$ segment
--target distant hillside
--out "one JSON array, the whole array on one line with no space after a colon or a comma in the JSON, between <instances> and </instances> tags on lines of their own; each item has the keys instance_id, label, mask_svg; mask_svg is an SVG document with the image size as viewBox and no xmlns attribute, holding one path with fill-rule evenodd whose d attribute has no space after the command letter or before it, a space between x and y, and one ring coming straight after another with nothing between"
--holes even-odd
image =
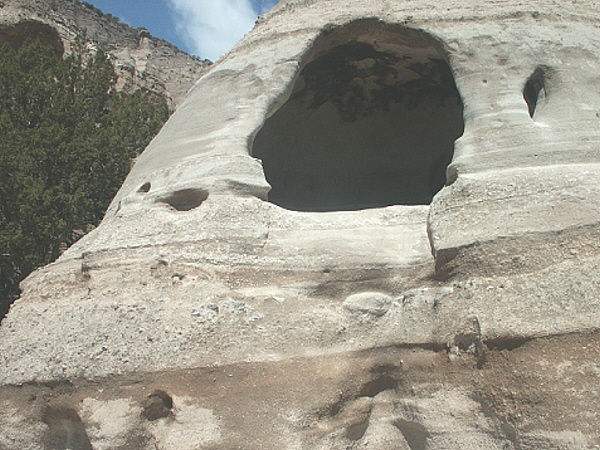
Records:
<instances>
[{"instance_id":1,"label":"distant hillside","mask_svg":"<svg viewBox=\"0 0 600 450\"><path fill-rule=\"evenodd\" d=\"M118 89L128 93L139 89L166 98L169 105L173 108L180 104L187 92L193 85L212 66L210 61L197 59L165 41L154 37L145 29L134 28L121 22L115 17L109 14L105 14L91 4L74 0L0 0L0 42L7 42L14 47L21 45L27 37L35 35L61 51L69 52L72 45L77 36L84 35L91 45L99 45L110 54L118 74Z\"/></svg>"}]
</instances>

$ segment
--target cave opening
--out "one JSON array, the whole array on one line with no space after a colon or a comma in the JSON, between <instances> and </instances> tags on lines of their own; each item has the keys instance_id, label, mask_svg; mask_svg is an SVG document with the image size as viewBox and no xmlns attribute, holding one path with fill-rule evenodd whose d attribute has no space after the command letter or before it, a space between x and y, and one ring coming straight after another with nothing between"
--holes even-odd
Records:
<instances>
[{"instance_id":1,"label":"cave opening","mask_svg":"<svg viewBox=\"0 0 600 450\"><path fill-rule=\"evenodd\" d=\"M463 134L463 105L441 43L425 32L396 25L389 25L377 20L362 20L325 32L316 42L296 81L289 99L266 122L255 138L251 155L262 160L266 178L272 188L268 200L286 209L301 211L329 211L356 210L394 205L428 204L446 182L446 167L452 160L455 140Z\"/></svg>"},{"instance_id":2,"label":"cave opening","mask_svg":"<svg viewBox=\"0 0 600 450\"><path fill-rule=\"evenodd\" d=\"M64 46L57 30L49 25L35 20L23 20L15 24L5 25L0 25L0 46L5 43L18 52L22 46L29 40L37 40L51 49L59 56L64 55Z\"/></svg>"}]
</instances>

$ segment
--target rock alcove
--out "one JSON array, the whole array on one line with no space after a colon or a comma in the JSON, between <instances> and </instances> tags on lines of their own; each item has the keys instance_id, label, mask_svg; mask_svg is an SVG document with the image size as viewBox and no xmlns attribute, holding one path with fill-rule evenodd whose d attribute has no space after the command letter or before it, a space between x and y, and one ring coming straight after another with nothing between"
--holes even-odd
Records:
<instances>
[{"instance_id":1,"label":"rock alcove","mask_svg":"<svg viewBox=\"0 0 600 450\"><path fill-rule=\"evenodd\" d=\"M64 47L58 31L49 25L35 20L24 20L15 24L9 25L0 25L0 45L7 44L15 50L19 50L27 40L35 39L52 49L57 55L62 56L64 52Z\"/></svg>"},{"instance_id":2,"label":"rock alcove","mask_svg":"<svg viewBox=\"0 0 600 450\"><path fill-rule=\"evenodd\" d=\"M268 200L286 209L304 211L356 210L393 205L429 204L434 196L446 183L446 166L452 161L455 140L463 133L463 105L440 42L424 32L375 20L361 20L323 33L308 54L288 100L265 123L254 140L252 155L262 160L266 178L272 188Z\"/></svg>"}]
</instances>

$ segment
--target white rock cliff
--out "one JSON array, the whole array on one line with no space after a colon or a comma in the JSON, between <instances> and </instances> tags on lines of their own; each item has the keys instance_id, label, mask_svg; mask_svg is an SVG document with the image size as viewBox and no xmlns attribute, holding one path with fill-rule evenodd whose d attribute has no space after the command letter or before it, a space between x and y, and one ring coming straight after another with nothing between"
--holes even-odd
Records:
<instances>
[{"instance_id":1,"label":"white rock cliff","mask_svg":"<svg viewBox=\"0 0 600 450\"><path fill-rule=\"evenodd\" d=\"M57 262L35 272L22 285L23 293L0 327L1 449L47 448L282 449L587 449L600 448L600 236L600 9L595 1L429 1L299 0L280 3L199 81L135 165L98 228L70 248Z\"/></svg>"}]
</instances>

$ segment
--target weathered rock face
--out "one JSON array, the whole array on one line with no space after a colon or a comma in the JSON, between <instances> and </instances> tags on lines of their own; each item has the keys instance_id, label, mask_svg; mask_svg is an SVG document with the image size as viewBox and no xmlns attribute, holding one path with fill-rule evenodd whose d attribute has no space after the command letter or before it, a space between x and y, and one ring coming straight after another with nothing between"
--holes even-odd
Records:
<instances>
[{"instance_id":1,"label":"weathered rock face","mask_svg":"<svg viewBox=\"0 0 600 450\"><path fill-rule=\"evenodd\" d=\"M209 70L211 62L198 60L163 40L152 37L147 30L133 28L120 22L117 18L103 13L89 4L73 0L3 0L0 4L0 42L7 42L18 47L28 37L36 36L48 42L61 51L69 51L76 38L82 36L106 49L113 59L119 76L117 88L125 92L130 92L140 89L167 99L171 107L176 108L196 81Z\"/></svg>"},{"instance_id":2,"label":"weathered rock face","mask_svg":"<svg viewBox=\"0 0 600 450\"><path fill-rule=\"evenodd\" d=\"M34 273L23 284L23 294L0 327L2 403L0 448L37 448L78 438L81 448L418 449L582 449L599 447L600 315L600 90L600 18L595 3L539 1L525 10L521 2L356 2L291 1L278 6L199 82L137 162L101 224L51 265Z\"/></svg>"}]
</instances>

